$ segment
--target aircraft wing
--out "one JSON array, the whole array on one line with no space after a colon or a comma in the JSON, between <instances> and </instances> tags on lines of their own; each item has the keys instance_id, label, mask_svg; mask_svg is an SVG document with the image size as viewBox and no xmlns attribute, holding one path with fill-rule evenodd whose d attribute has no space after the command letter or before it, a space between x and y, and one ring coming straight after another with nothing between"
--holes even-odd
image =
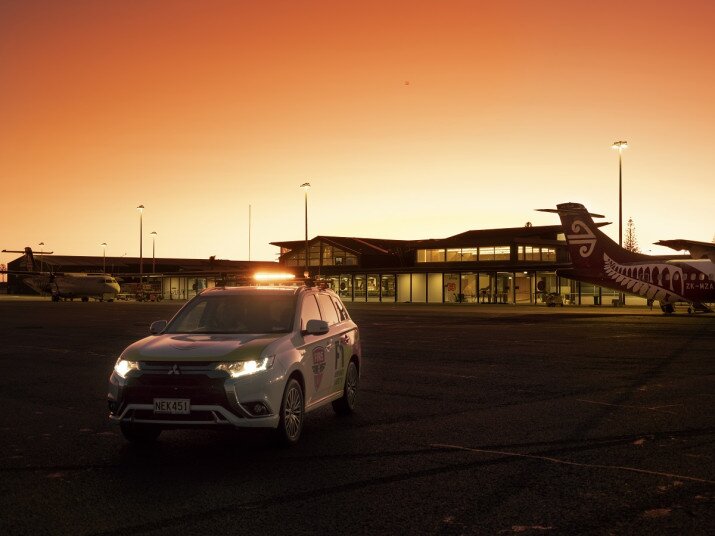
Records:
<instances>
[{"instance_id":1,"label":"aircraft wing","mask_svg":"<svg viewBox=\"0 0 715 536\"><path fill-rule=\"evenodd\" d=\"M34 271L20 270L0 270L0 273L12 275L27 276L64 276L66 273L62 272Z\"/></svg>"},{"instance_id":2,"label":"aircraft wing","mask_svg":"<svg viewBox=\"0 0 715 536\"><path fill-rule=\"evenodd\" d=\"M682 239L675 239L671 240L662 240L655 243L655 244L669 247L675 250L686 250L690 251L692 258L697 259L708 258L712 260L715 256L715 243L702 242Z\"/></svg>"},{"instance_id":3,"label":"aircraft wing","mask_svg":"<svg viewBox=\"0 0 715 536\"><path fill-rule=\"evenodd\" d=\"M558 213L574 213L580 211L577 209L534 209L537 211L560 214ZM592 213L588 213L591 217L604 218L606 217L603 215Z\"/></svg>"}]
</instances>

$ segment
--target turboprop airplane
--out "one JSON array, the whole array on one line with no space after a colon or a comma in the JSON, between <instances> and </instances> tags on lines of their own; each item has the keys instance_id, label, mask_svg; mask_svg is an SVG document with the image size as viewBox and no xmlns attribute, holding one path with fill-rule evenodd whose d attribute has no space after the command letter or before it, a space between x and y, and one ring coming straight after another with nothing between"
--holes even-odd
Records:
<instances>
[{"instance_id":1,"label":"turboprop airplane","mask_svg":"<svg viewBox=\"0 0 715 536\"><path fill-rule=\"evenodd\" d=\"M623 249L600 230L591 217L605 217L589 213L583 205L576 203L557 204L557 209L537 209L544 212L558 213L565 232L573 269L556 271L559 275L659 301L663 311L669 314L675 312L675 302L689 302L688 311L712 311L708 304L715 303L715 244L684 240L667 240L656 243L679 250L690 249L692 259L663 259Z\"/></svg>"},{"instance_id":2,"label":"turboprop airplane","mask_svg":"<svg viewBox=\"0 0 715 536\"><path fill-rule=\"evenodd\" d=\"M37 268L31 247L26 247L23 251L3 250L4 253L24 253L27 271L4 271L4 273L21 277L23 282L39 294L50 294L54 302L63 299L70 299L79 298L83 301L88 301L90 297L100 300L113 301L120 289L119 285L115 278L103 273L73 273L41 271Z\"/></svg>"}]
</instances>

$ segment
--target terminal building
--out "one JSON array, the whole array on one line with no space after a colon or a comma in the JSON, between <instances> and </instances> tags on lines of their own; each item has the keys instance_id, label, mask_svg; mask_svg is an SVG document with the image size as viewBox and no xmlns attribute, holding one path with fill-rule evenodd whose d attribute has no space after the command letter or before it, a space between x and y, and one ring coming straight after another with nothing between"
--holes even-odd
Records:
<instances>
[{"instance_id":1,"label":"terminal building","mask_svg":"<svg viewBox=\"0 0 715 536\"><path fill-rule=\"evenodd\" d=\"M203 289L248 278L258 271L288 271L300 276L307 268L311 276L328 280L331 287L347 302L503 304L538 304L557 296L558 303L591 305L610 304L619 297L615 291L559 276L556 271L568 269L572 266L561 225L535 226L528 224L523 227L467 231L447 238L418 240L399 240L330 236L317 236L308 241L306 262L306 241L270 242L281 249L279 261L236 261L211 259L190 259L144 258L142 263L143 283L151 286L158 299L187 300ZM117 277L124 293L139 282L140 263L138 258L47 255L35 254L35 261L44 271L109 273ZM8 275L8 293L31 293L18 276ZM24 256L9 263L9 271L24 271ZM646 303L641 297L627 296L627 304Z\"/></svg>"},{"instance_id":2,"label":"terminal building","mask_svg":"<svg viewBox=\"0 0 715 536\"><path fill-rule=\"evenodd\" d=\"M571 268L569 253L561 225L532 226L528 223L525 227L469 231L443 239L411 240L389 240L351 237L317 236L308 242L307 264L305 241L271 242L281 248L280 263L288 269L301 270L307 265L310 272L330 281L331 286L346 301L433 303L541 303L552 295L559 295L566 303L581 304L609 303L618 296L614 291L558 276L555 270Z\"/></svg>"}]
</instances>

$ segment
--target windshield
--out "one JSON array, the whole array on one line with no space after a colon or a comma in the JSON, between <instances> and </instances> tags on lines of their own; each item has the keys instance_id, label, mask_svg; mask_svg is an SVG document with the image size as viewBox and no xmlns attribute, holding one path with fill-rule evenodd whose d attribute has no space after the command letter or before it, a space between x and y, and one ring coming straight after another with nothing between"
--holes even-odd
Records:
<instances>
[{"instance_id":1,"label":"windshield","mask_svg":"<svg viewBox=\"0 0 715 536\"><path fill-rule=\"evenodd\" d=\"M240 294L198 297L191 301L187 305L168 326L165 333L210 333L233 334L286 333L292 330L295 307L295 295L280 295L272 294Z\"/></svg>"}]
</instances>

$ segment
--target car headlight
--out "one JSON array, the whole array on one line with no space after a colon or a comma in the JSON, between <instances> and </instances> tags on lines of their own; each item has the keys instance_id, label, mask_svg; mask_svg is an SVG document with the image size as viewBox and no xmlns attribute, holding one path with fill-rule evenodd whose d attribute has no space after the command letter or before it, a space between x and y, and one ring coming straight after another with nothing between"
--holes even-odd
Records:
<instances>
[{"instance_id":1,"label":"car headlight","mask_svg":"<svg viewBox=\"0 0 715 536\"><path fill-rule=\"evenodd\" d=\"M220 363L217 368L226 372L233 378L254 374L268 369L273 366L275 355L273 355L258 360L254 360Z\"/></svg>"},{"instance_id":2,"label":"car headlight","mask_svg":"<svg viewBox=\"0 0 715 536\"><path fill-rule=\"evenodd\" d=\"M138 362L125 360L120 358L117 361L115 365L114 370L121 378L125 378L130 371L139 369L139 366Z\"/></svg>"}]
</instances>

